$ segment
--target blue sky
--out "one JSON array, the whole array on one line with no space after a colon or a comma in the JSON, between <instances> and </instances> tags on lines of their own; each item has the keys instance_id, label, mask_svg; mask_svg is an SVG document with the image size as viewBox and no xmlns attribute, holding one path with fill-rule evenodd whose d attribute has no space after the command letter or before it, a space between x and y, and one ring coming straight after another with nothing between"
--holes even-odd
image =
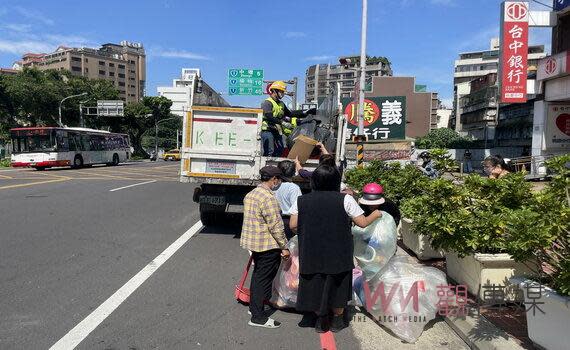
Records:
<instances>
[{"instance_id":1,"label":"blue sky","mask_svg":"<svg viewBox=\"0 0 570 350\"><path fill-rule=\"evenodd\" d=\"M296 0L274 1L242 0L215 0L203 1L191 0L115 1L100 0L96 2L3 0L0 6L0 67L9 67L26 52L52 52L58 45L98 47L102 43L125 40L143 43L147 52L147 95L156 95L156 87L170 84L180 73L181 68L201 68L204 79L220 91L227 92L227 69L236 67L264 69L266 79L288 79L296 75L300 82L300 102L304 95L304 77L307 66L318 63L335 63L339 55L358 54L360 50L361 0ZM458 53L487 48L491 37L498 36L500 0L369 0L368 54L386 56L391 60L395 75L415 76L418 84L426 84L446 102L450 101L452 94L453 62ZM532 44L550 44L550 29L531 29ZM256 106L261 97L232 97L228 100L234 104ZM545 10L541 5L533 4L532 9Z\"/></svg>"}]
</instances>

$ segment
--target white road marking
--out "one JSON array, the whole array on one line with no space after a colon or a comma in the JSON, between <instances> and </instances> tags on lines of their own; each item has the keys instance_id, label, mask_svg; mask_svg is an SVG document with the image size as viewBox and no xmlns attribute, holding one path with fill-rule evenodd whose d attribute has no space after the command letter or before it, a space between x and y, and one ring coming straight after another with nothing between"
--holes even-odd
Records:
<instances>
[{"instance_id":1,"label":"white road marking","mask_svg":"<svg viewBox=\"0 0 570 350\"><path fill-rule=\"evenodd\" d=\"M150 180L152 181L141 182L143 183L138 183L130 185L117 188L113 189L110 190L110 192L118 191L119 190L128 188L132 187L146 184L156 182L156 180Z\"/></svg>"},{"instance_id":2,"label":"white road marking","mask_svg":"<svg viewBox=\"0 0 570 350\"><path fill-rule=\"evenodd\" d=\"M49 350L64 350L73 349L78 345L121 304L163 264L187 242L191 238L202 229L203 225L200 220L189 229L139 272L90 314L72 329L56 343Z\"/></svg>"}]
</instances>

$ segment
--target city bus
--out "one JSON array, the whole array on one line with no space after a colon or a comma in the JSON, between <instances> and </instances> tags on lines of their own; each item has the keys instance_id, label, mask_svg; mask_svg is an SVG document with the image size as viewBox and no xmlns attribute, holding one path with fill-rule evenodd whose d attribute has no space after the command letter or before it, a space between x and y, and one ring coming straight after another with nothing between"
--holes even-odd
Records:
<instances>
[{"instance_id":1,"label":"city bus","mask_svg":"<svg viewBox=\"0 0 570 350\"><path fill-rule=\"evenodd\" d=\"M22 128L15 128L10 130L13 148L11 163L11 167L32 167L38 170L54 167L70 166L74 168L78 168L88 165L101 164L116 165L129 159L132 151L130 145L128 135L99 130L84 128L60 127L26 127Z\"/></svg>"}]
</instances>

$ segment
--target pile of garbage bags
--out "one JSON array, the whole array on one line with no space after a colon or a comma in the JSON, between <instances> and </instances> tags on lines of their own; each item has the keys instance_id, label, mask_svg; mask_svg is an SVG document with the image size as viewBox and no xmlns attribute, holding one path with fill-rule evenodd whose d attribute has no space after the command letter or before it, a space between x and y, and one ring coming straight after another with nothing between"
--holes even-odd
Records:
<instances>
[{"instance_id":1,"label":"pile of garbage bags","mask_svg":"<svg viewBox=\"0 0 570 350\"><path fill-rule=\"evenodd\" d=\"M446 275L438 269L421 265L406 255L396 255L397 229L393 218L387 212L382 212L382 217L366 228L354 227L352 231L354 240L354 256L357 265L353 271L353 304L363 307L382 325L388 328L397 336L406 342L413 343L421 336L426 324L437 316L439 298L437 292L438 286L447 285ZM271 302L279 307L295 308L299 279L298 241L296 236L289 241L288 246L292 257L283 263L273 283L273 294Z\"/></svg>"},{"instance_id":2,"label":"pile of garbage bags","mask_svg":"<svg viewBox=\"0 0 570 350\"><path fill-rule=\"evenodd\" d=\"M379 323L388 328L396 335L406 342L413 343L420 337L427 323L436 317L439 299L436 286L447 285L445 274L436 268L422 266L414 263L409 256L393 256L382 271L370 280L362 284L362 291L358 294L364 296L364 304L367 310ZM379 291L377 297L373 295Z\"/></svg>"},{"instance_id":3,"label":"pile of garbage bags","mask_svg":"<svg viewBox=\"0 0 570 350\"><path fill-rule=\"evenodd\" d=\"M335 152L336 144L336 139L335 134L328 129L322 126L322 120L317 117L309 116L298 122L298 125L287 139L287 145L290 149L293 145L295 140L298 136L303 135L323 143L326 149L331 153Z\"/></svg>"}]
</instances>

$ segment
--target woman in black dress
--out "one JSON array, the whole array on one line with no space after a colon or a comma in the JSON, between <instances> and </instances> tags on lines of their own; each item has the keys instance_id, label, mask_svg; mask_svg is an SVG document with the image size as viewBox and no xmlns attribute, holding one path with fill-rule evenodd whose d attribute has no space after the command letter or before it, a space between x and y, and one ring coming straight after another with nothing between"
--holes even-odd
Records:
<instances>
[{"instance_id":1,"label":"woman in black dress","mask_svg":"<svg viewBox=\"0 0 570 350\"><path fill-rule=\"evenodd\" d=\"M296 310L306 313L298 326L305 327L314 326L318 333L329 331L337 332L346 327L343 316L344 310L352 297L353 241L351 230L352 223L364 228L382 215L378 209L366 216L353 197L340 192L341 176L337 168L329 165L321 165L314 172L311 178L312 192L298 198L291 210L290 228L297 231L299 243L299 256L300 278Z\"/></svg>"}]
</instances>

